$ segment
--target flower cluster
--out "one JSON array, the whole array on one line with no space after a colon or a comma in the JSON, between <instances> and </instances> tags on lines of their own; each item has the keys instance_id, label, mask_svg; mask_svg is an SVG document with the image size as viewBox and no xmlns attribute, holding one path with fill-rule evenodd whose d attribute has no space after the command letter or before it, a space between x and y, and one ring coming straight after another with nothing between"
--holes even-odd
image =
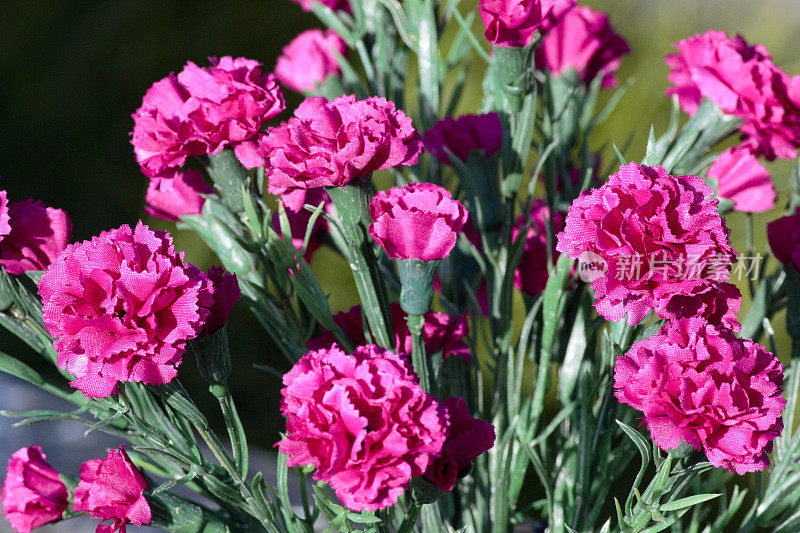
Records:
<instances>
[{"instance_id":1,"label":"flower cluster","mask_svg":"<svg viewBox=\"0 0 800 533\"><path fill-rule=\"evenodd\" d=\"M379 96L360 100L353 96L343 96L331 101L321 97L308 98L294 111L294 117L274 128L270 128L261 143L269 192L281 196L284 205L296 211L301 208L308 189L343 186L355 179L367 179L373 171L417 163L422 147L420 137L408 117L391 102Z\"/></svg>"},{"instance_id":2,"label":"flower cluster","mask_svg":"<svg viewBox=\"0 0 800 533\"><path fill-rule=\"evenodd\" d=\"M257 142L262 126L283 111L285 104L274 75L262 73L260 64L252 59L226 57L209 59L211 66L203 68L189 61L177 76L173 73L154 84L145 94L142 105L133 115L134 125L132 140L136 157L144 173L151 178L172 177L175 171L181 168L191 156L215 155L226 148L232 148L243 165L252 168L261 164L257 149Z\"/></svg>"},{"instance_id":3,"label":"flower cluster","mask_svg":"<svg viewBox=\"0 0 800 533\"><path fill-rule=\"evenodd\" d=\"M466 315L452 317L443 313L431 311L424 315L422 338L426 354L431 355L441 352L444 358L453 356L468 362L472 359L470 349L464 340L470 332ZM335 322L355 345L363 345L367 344L363 326L361 306L354 306L347 311L334 315ZM412 338L406 322L406 314L398 303L391 303L390 310L395 338L395 350L399 353L410 355L412 348ZM308 349L331 348L336 342L336 337L325 329L321 336L313 338L308 342Z\"/></svg>"},{"instance_id":4,"label":"flower cluster","mask_svg":"<svg viewBox=\"0 0 800 533\"><path fill-rule=\"evenodd\" d=\"M432 183L410 183L405 186L379 192L372 200L369 207L370 215L373 221L369 228L369 233L387 253L390 258L415 259L426 261L441 259L447 256L456 244L457 237L467 220L468 212L461 203L453 199L449 191Z\"/></svg>"},{"instance_id":5,"label":"flower cluster","mask_svg":"<svg viewBox=\"0 0 800 533\"><path fill-rule=\"evenodd\" d=\"M577 6L568 11L547 33L535 53L535 60L537 69L550 71L558 76L569 70L574 70L587 85L597 77L601 77L601 86L605 88L617 86L616 70L620 67L622 56L630 52L627 42L613 30L605 13L582 6Z\"/></svg>"},{"instance_id":6,"label":"flower cluster","mask_svg":"<svg viewBox=\"0 0 800 533\"><path fill-rule=\"evenodd\" d=\"M694 114L704 98L716 103L724 113L741 118L744 122L741 128L744 147L771 160L776 158L791 159L796 157L800 139L800 76L789 76L775 66L768 51L762 45L750 45L739 35L731 39L723 31L712 30L677 42L678 53L667 56L665 60L671 69L669 79L675 85L667 89L667 94L677 95L680 104L687 113Z\"/></svg>"},{"instance_id":7,"label":"flower cluster","mask_svg":"<svg viewBox=\"0 0 800 533\"><path fill-rule=\"evenodd\" d=\"M183 253L175 253L169 234L152 230L140 222L134 229L126 226L102 233L90 241L70 245L49 267L42 277L39 288L43 303L43 322L53 338L59 366L75 376L72 385L91 397L104 397L116 392L118 382L133 381L155 384L167 383L176 375L187 341L201 334L209 321L224 322L229 308L216 309L215 301L228 291L222 290L215 296L215 287L210 278L183 260Z\"/></svg>"},{"instance_id":8,"label":"flower cluster","mask_svg":"<svg viewBox=\"0 0 800 533\"><path fill-rule=\"evenodd\" d=\"M765 469L769 463L767 455L771 450L773 439L779 435L783 426L781 412L786 401L782 396L782 366L776 357L751 340L737 338L730 330L712 325L699 317L668 322L657 335L635 343L627 354L618 358L615 373L615 387L618 400L644 412L645 421L656 444L664 450L676 449L683 441L704 452L712 464L740 474Z\"/></svg>"},{"instance_id":9,"label":"flower cluster","mask_svg":"<svg viewBox=\"0 0 800 533\"><path fill-rule=\"evenodd\" d=\"M346 44L338 35L329 30L324 32L317 29L312 29L301 33L296 37L285 47L275 66L275 74L279 82L289 89L299 92L315 91L329 75L341 75L336 54L344 56L346 50Z\"/></svg>"},{"instance_id":10,"label":"flower cluster","mask_svg":"<svg viewBox=\"0 0 800 533\"><path fill-rule=\"evenodd\" d=\"M440 454L446 438L447 421L446 414L433 397L423 391L406 357L371 345L356 347L354 354L348 354L336 347L308 352L283 378L281 411L286 418L286 436L277 445L281 452L289 456L288 466L312 465L316 468L315 479L329 483L342 503L352 510L377 510L393 504L407 487L412 477L422 476L434 458Z\"/></svg>"},{"instance_id":11,"label":"flower cluster","mask_svg":"<svg viewBox=\"0 0 800 533\"><path fill-rule=\"evenodd\" d=\"M448 151L462 162L466 161L471 152L481 152L488 158L500 150L502 143L503 130L499 115L495 112L479 115L465 115L458 118L447 117L436 122L423 136L424 147L435 157L446 164L451 164L451 157Z\"/></svg>"},{"instance_id":12,"label":"flower cluster","mask_svg":"<svg viewBox=\"0 0 800 533\"><path fill-rule=\"evenodd\" d=\"M575 4L577 0L479 0L479 13L486 28L485 37L487 41L497 46L508 47L522 47L532 44L536 31L545 32L557 23Z\"/></svg>"},{"instance_id":13,"label":"flower cluster","mask_svg":"<svg viewBox=\"0 0 800 533\"><path fill-rule=\"evenodd\" d=\"M592 280L597 311L608 320L620 321L627 312L629 325L639 324L652 308L663 318L670 319L693 315L693 311L667 301L677 296L701 293L715 295L724 290L719 284L728 280L731 259L727 259L721 269L719 258L733 258L736 254L728 241L728 231L716 208L717 200L713 199L713 191L697 176L673 177L661 168L630 163L611 176L606 184L590 192L585 191L570 206L564 230L558 236L557 250L572 257L599 257L609 266L608 274ZM619 276L616 271L625 263L620 259L637 255L645 257L657 252L661 260L661 268L650 268L646 264L640 276ZM673 269L690 267L700 274L694 279L680 278ZM679 260L690 259L691 265L680 264Z\"/></svg>"}]
</instances>

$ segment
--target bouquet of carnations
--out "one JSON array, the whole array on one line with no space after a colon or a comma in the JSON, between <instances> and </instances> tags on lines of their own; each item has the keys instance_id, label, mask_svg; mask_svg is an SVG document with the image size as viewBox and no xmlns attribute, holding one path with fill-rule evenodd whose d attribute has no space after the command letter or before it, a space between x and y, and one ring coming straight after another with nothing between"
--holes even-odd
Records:
<instances>
[{"instance_id":1,"label":"bouquet of carnations","mask_svg":"<svg viewBox=\"0 0 800 533\"><path fill-rule=\"evenodd\" d=\"M794 159L800 146L800 77L783 73L763 47L716 30L685 38L666 59L674 110L667 132L651 131L647 146L620 146L609 138L600 157L591 134L621 99L616 72L629 47L602 13L568 0L295 0L326 26L297 35L268 74L258 61L228 56L186 66L151 85L133 116L132 143L136 159L150 181L145 210L199 235L222 263L204 272L186 261L168 234L138 221L70 245L70 220L62 210L0 192L0 324L57 368L65 380L56 382L19 358L0 352L0 369L73 405L75 410L10 413L24 424L67 419L116 436L121 445L61 474L35 444L11 456L1 494L4 515L18 533L84 514L99 521L96 532L124 531L129 523L178 532L510 532L800 531L800 438L794 424L800 381L800 169L791 174L785 216L768 224L769 244L754 242L753 214L774 208L777 193L761 160ZM229 349L226 322L234 304L248 307L272 339L277 353L263 353L263 367L282 378L283 437L276 444L275 486L249 467L248 424L239 416L228 380L232 372L247 372ZM361 305L334 311L310 263L321 245L341 255L350 267L334 274L354 282ZM216 433L180 381L180 374L197 372L218 402L227 434ZM734 251L724 216L733 210L745 213L747 250ZM785 308L792 353L777 355L773 318ZM287 117L282 89L303 93L305 100ZM482 75L483 102L469 110L465 98ZM300 486L298 499L290 498L289 479Z\"/></svg>"}]
</instances>

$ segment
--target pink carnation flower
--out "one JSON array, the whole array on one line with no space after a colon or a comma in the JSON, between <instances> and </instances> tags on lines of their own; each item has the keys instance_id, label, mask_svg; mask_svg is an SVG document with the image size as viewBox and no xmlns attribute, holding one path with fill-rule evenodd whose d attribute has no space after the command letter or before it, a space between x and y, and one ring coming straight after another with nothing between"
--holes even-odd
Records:
<instances>
[{"instance_id":1,"label":"pink carnation flower","mask_svg":"<svg viewBox=\"0 0 800 533\"><path fill-rule=\"evenodd\" d=\"M64 210L48 207L36 200L25 200L11 203L7 211L10 230L0 241L0 264L9 274L19 274L29 271L44 270L67 246L71 237L72 224L67 214Z\"/></svg>"},{"instance_id":2,"label":"pink carnation flower","mask_svg":"<svg viewBox=\"0 0 800 533\"><path fill-rule=\"evenodd\" d=\"M175 378L188 339L195 338L207 320L213 300L213 289L205 275L195 267L184 262L183 253L174 252L171 237L164 231L154 231L140 222L133 230L126 225L114 230L104 232L91 240L71 245L46 270L38 287L42 298L44 323L53 338L60 368L65 369L77 378L71 384L90 397L105 397L115 392L118 382L133 381L161 385Z\"/></svg>"},{"instance_id":3,"label":"pink carnation flower","mask_svg":"<svg viewBox=\"0 0 800 533\"><path fill-rule=\"evenodd\" d=\"M450 397L442 403L449 421L446 440L443 447L441 455L430 464L424 475L427 480L446 492L452 491L458 478L463 476L475 458L489 450L495 445L495 429L491 423L471 416L466 401L457 397Z\"/></svg>"},{"instance_id":4,"label":"pink carnation flower","mask_svg":"<svg viewBox=\"0 0 800 533\"><path fill-rule=\"evenodd\" d=\"M10 218L7 198L7 194L5 190L0 190L0 241L12 230L9 223Z\"/></svg>"},{"instance_id":5,"label":"pink carnation flower","mask_svg":"<svg viewBox=\"0 0 800 533\"><path fill-rule=\"evenodd\" d=\"M741 130L746 147L770 160L776 158L791 159L797 156L797 148L800 144L800 76L790 77L775 66L768 51L761 45L750 46L739 34L732 40L723 31L711 30L676 43L679 53L666 56L665 61L672 70L668 76L674 86L667 89L667 95L677 95L682 108L689 114L694 114L704 97L717 104L723 112L745 120Z\"/></svg>"},{"instance_id":6,"label":"pink carnation flower","mask_svg":"<svg viewBox=\"0 0 800 533\"><path fill-rule=\"evenodd\" d=\"M618 81L615 74L621 63L622 56L630 52L627 42L613 30L605 13L583 6L577 6L567 12L555 26L548 31L535 53L536 68L542 70L546 69L555 74L561 74L570 69L574 69L580 75L580 79L587 85L599 75L602 79L601 85L605 88L616 86Z\"/></svg>"},{"instance_id":7,"label":"pink carnation flower","mask_svg":"<svg viewBox=\"0 0 800 533\"><path fill-rule=\"evenodd\" d=\"M741 327L737 316L742 304L742 297L738 288L731 283L700 279L685 281L680 292L674 292L671 286L666 284L655 289L654 293L656 305L656 315L669 320L676 320L682 318L702 317L711 324L719 324L734 331L739 331Z\"/></svg>"},{"instance_id":8,"label":"pink carnation flower","mask_svg":"<svg viewBox=\"0 0 800 533\"><path fill-rule=\"evenodd\" d=\"M535 31L545 32L558 22L575 4L577 0L479 0L479 13L486 28L485 33L486 40L495 45L505 47L523 47L532 43Z\"/></svg>"},{"instance_id":9,"label":"pink carnation flower","mask_svg":"<svg viewBox=\"0 0 800 533\"><path fill-rule=\"evenodd\" d=\"M422 336L426 354L431 355L441 352L443 358L454 356L468 362L472 359L470 349L464 340L469 333L469 328L466 315L460 315L455 317L439 312L430 311L425 314ZM356 345L366 345L367 341L364 331L361 306L355 305L347 311L334 314L334 322L339 325L351 341ZM412 338L406 322L406 314L398 303L394 302L389 305L395 337L395 352L411 355ZM337 342L335 336L324 329L322 335L308 340L308 348L312 350L331 347Z\"/></svg>"},{"instance_id":10,"label":"pink carnation flower","mask_svg":"<svg viewBox=\"0 0 800 533\"><path fill-rule=\"evenodd\" d=\"M142 106L133 114L134 124L132 140L136 157L144 173L151 178L166 176L169 172L181 168L190 156L214 155L226 148L233 148L241 163L249 169L258 166L262 163L257 148L257 139L264 124L284 110L285 104L274 75L262 73L260 63L249 59L226 56L219 59L210 57L211 66L202 68L189 61L177 77L174 73L154 84L145 94Z\"/></svg>"},{"instance_id":11,"label":"pink carnation flower","mask_svg":"<svg viewBox=\"0 0 800 533\"><path fill-rule=\"evenodd\" d=\"M434 157L446 164L450 164L450 157L445 148L461 161L466 161L472 151L481 152L488 158L500 150L502 143L502 124L496 111L481 115L466 115L455 119L448 117L438 121L423 135L424 146Z\"/></svg>"},{"instance_id":12,"label":"pink carnation flower","mask_svg":"<svg viewBox=\"0 0 800 533\"><path fill-rule=\"evenodd\" d=\"M178 221L182 215L200 215L206 199L202 195L211 194L215 191L205 180L201 172L194 169L188 169L184 172L178 171L168 173L169 177L161 177L151 178L145 199L146 203L145 212L151 216L172 221Z\"/></svg>"},{"instance_id":13,"label":"pink carnation flower","mask_svg":"<svg viewBox=\"0 0 800 533\"><path fill-rule=\"evenodd\" d=\"M435 456L439 455L445 440L447 425L446 414L434 398L423 391L406 357L382 349L374 345L357 347L353 354L347 354L337 347L309 352L283 377L281 412L287 418L286 435L277 445L282 453L288 455L288 466L311 465L317 468L313 478L328 483L345 506L354 511L382 509L394 504L407 487L411 478L422 475Z\"/></svg>"},{"instance_id":14,"label":"pink carnation flower","mask_svg":"<svg viewBox=\"0 0 800 533\"><path fill-rule=\"evenodd\" d=\"M711 464L740 474L768 468L773 439L780 434L783 426L781 412L786 402L782 395L783 368L776 357L751 340L738 338L729 330L711 325L701 319L683 319L668 322L657 335L635 343L627 354L618 358L615 371L615 389L618 400L642 411L655 444L665 450L675 449L684 441L698 450L702 448Z\"/></svg>"},{"instance_id":15,"label":"pink carnation flower","mask_svg":"<svg viewBox=\"0 0 800 533\"><path fill-rule=\"evenodd\" d=\"M118 450L110 450L105 459L93 459L83 463L80 470L80 482L75 491L74 510L90 514L94 518L102 520L96 529L96 533L112 533L116 531L125 532L128 522L138 526L151 523L151 508L142 492L148 488L148 483L132 463L121 444ZM113 520L112 524L102 524L102 521Z\"/></svg>"},{"instance_id":16,"label":"pink carnation flower","mask_svg":"<svg viewBox=\"0 0 800 533\"><path fill-rule=\"evenodd\" d=\"M786 265L793 264L796 270L800 271L800 208L794 214L777 219L767 224L767 233L769 244L773 254L777 260Z\"/></svg>"},{"instance_id":17,"label":"pink carnation flower","mask_svg":"<svg viewBox=\"0 0 800 533\"><path fill-rule=\"evenodd\" d=\"M457 237L469 217L465 207L451 196L450 192L436 185L428 183L410 183L402 187L396 187L386 191L381 191L371 200L369 209L372 220L368 232L388 254L390 258L409 259L418 259L426 261L442 259L447 256L455 245Z\"/></svg>"},{"instance_id":18,"label":"pink carnation flower","mask_svg":"<svg viewBox=\"0 0 800 533\"><path fill-rule=\"evenodd\" d=\"M6 476L2 489L2 497L3 513L15 531L22 533L27 533L43 525L61 520L69 505L67 486L59 479L59 473L45 460L46 456L38 445L19 449L9 458Z\"/></svg>"},{"instance_id":19,"label":"pink carnation flower","mask_svg":"<svg viewBox=\"0 0 800 533\"><path fill-rule=\"evenodd\" d=\"M540 198L533 202L530 214L533 223L529 229L522 257L514 275L514 284L516 288L532 297L536 296L544 290L549 277L547 245L547 229L546 222L550 212L548 207ZM561 231L564 227L564 215L558 211L552 222L554 232ZM525 217L520 215L517 219L517 225L512 230L512 238L515 240L526 223ZM560 254L553 248L551 255L554 263Z\"/></svg>"},{"instance_id":20,"label":"pink carnation flower","mask_svg":"<svg viewBox=\"0 0 800 533\"><path fill-rule=\"evenodd\" d=\"M377 96L358 101L355 96L342 96L331 102L321 97L307 98L296 110L293 118L277 127L270 128L262 141L270 193L280 195L284 205L295 211L301 209L306 190L323 187L343 186L355 179L367 179L373 171L417 163L422 146L420 138L409 118L390 101Z\"/></svg>"},{"instance_id":21,"label":"pink carnation flower","mask_svg":"<svg viewBox=\"0 0 800 533\"><path fill-rule=\"evenodd\" d=\"M693 294L697 280L727 281L736 254L728 241L728 231L716 208L717 200L713 198L713 191L697 176L672 177L662 168L630 163L620 168L601 188L583 192L570 207L564 231L558 234L557 250L572 257L598 257L608 264L608 272L592 281L598 312L608 320L618 321L628 312L628 323L632 325L640 323L651 309L663 310L664 295Z\"/></svg>"},{"instance_id":22,"label":"pink carnation flower","mask_svg":"<svg viewBox=\"0 0 800 533\"><path fill-rule=\"evenodd\" d=\"M708 170L707 177L717 180L718 185L717 192L720 197L731 200L734 204L734 210L748 212L763 212L774 208L776 193L769 172L760 164L755 156L746 148L736 147L726 149L715 161Z\"/></svg>"},{"instance_id":23,"label":"pink carnation flower","mask_svg":"<svg viewBox=\"0 0 800 533\"><path fill-rule=\"evenodd\" d=\"M350 11L350 7L349 0L291 0L300 5L300 6L304 11L311 11L314 3L318 2L335 11L339 10L344 11Z\"/></svg>"},{"instance_id":24,"label":"pink carnation flower","mask_svg":"<svg viewBox=\"0 0 800 533\"><path fill-rule=\"evenodd\" d=\"M318 29L312 29L301 33L283 48L282 55L278 58L274 72L280 83L297 92L315 91L329 75L341 75L336 53L343 56L346 52L346 44L337 34L330 30L322 31Z\"/></svg>"}]
</instances>

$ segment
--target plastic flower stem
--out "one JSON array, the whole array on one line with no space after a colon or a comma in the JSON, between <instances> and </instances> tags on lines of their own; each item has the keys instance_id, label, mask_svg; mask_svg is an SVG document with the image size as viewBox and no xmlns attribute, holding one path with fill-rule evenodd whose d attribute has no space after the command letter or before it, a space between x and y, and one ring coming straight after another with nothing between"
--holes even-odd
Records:
<instances>
[{"instance_id":1,"label":"plastic flower stem","mask_svg":"<svg viewBox=\"0 0 800 533\"><path fill-rule=\"evenodd\" d=\"M245 431L232 397L226 384L224 383L215 383L210 386L209 391L218 399L229 437L237 470L242 479L246 479L248 473L249 457L247 442Z\"/></svg>"},{"instance_id":2,"label":"plastic flower stem","mask_svg":"<svg viewBox=\"0 0 800 533\"><path fill-rule=\"evenodd\" d=\"M219 191L226 204L235 212L242 212L244 208L242 196L242 192L247 180L247 174L234 153L232 149L226 149L217 154L201 159L205 166L215 186Z\"/></svg>"},{"instance_id":3,"label":"plastic flower stem","mask_svg":"<svg viewBox=\"0 0 800 533\"><path fill-rule=\"evenodd\" d=\"M352 270L362 306L373 336L379 345L388 349L393 348L391 325L388 302L380 273L377 259L367 233L370 220L368 208L371 192L368 184L351 184L344 187L330 187L326 189L334 204L343 235L348 245L346 252Z\"/></svg>"},{"instance_id":4,"label":"plastic flower stem","mask_svg":"<svg viewBox=\"0 0 800 533\"><path fill-rule=\"evenodd\" d=\"M411 533L413 531L423 505L413 500L409 505L403 520L397 533Z\"/></svg>"},{"instance_id":5,"label":"plastic flower stem","mask_svg":"<svg viewBox=\"0 0 800 533\"><path fill-rule=\"evenodd\" d=\"M422 331L424 323L424 315L413 315L409 314L407 317L407 324L412 337L412 364L420 380L420 385L425 392L431 393L431 387L427 362L424 344L422 338Z\"/></svg>"}]
</instances>

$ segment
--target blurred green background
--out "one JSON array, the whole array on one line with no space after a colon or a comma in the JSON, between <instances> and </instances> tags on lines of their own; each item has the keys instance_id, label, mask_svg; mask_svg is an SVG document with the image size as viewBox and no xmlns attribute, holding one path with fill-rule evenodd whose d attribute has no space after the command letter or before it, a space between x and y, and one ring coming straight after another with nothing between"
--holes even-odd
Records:
<instances>
[{"instance_id":1,"label":"blurred green background","mask_svg":"<svg viewBox=\"0 0 800 533\"><path fill-rule=\"evenodd\" d=\"M208 56L232 55L258 59L270 70L282 48L297 32L317 24L315 19L288 0L209 1L121 0L95 1L61 0L4 0L0 2L0 184L12 200L32 197L68 211L74 222L74 240L84 240L101 231L144 218L143 199L147 181L138 170L129 141L131 116L149 85L171 72L179 70L188 59L204 65ZM581 3L609 12L614 26L630 43L633 53L624 60L619 79L633 82L612 118L596 132L595 143L623 143L633 133L627 159L641 158L651 123L661 133L669 117L670 102L664 95L667 71L662 58L672 51L671 43L695 33L712 28L741 33L751 42L762 43L771 51L777 64L790 73L800 73L800 54L796 53L796 36L800 34L800 3L796 0L586 0ZM275 376L250 370L255 361L285 368L282 357L275 351L245 308L237 309L230 327L232 349L236 359L232 386L247 420L255 442L271 447L282 425L278 410L279 381ZM323 250L312 263L331 292L334 311L344 309L355 300L346 264ZM185 232L174 232L178 248L185 249L189 260L203 267L215 262L206 248ZM195 396L214 411L207 394L203 394L191 358L186 358L181 377L197 390ZM782 203L791 164L770 164ZM462 112L477 109L481 80L475 79ZM741 250L742 218L736 215L729 218L737 248ZM23 350L4 332L0 334L0 351ZM758 217L758 241L765 246L763 223L777 217L778 211ZM293 109L301 99L287 91L288 109ZM174 225L149 219L153 226L174 230ZM462 2L462 12L478 3L471 0Z\"/></svg>"}]
</instances>

